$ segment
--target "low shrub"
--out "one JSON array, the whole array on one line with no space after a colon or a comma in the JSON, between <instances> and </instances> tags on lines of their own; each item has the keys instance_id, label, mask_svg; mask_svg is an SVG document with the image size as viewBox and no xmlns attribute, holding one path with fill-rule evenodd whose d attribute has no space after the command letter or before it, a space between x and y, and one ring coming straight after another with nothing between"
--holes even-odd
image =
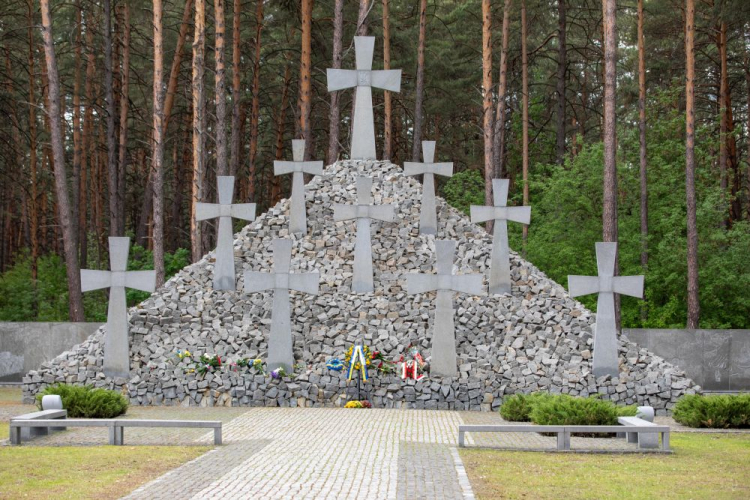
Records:
<instances>
[{"instance_id":1,"label":"low shrub","mask_svg":"<svg viewBox=\"0 0 750 500\"><path fill-rule=\"evenodd\" d=\"M48 387L36 396L37 406L41 409L42 397L46 395L58 395L62 398L63 408L67 410L69 418L113 418L126 413L128 406L128 400L120 392L104 389L96 389L91 386L81 386L62 384L56 384Z\"/></svg>"},{"instance_id":2,"label":"low shrub","mask_svg":"<svg viewBox=\"0 0 750 500\"><path fill-rule=\"evenodd\" d=\"M559 395L546 398L542 398L536 401L531 410L530 417L533 423L539 425L617 425L618 409L612 402L599 399L594 396L586 398L563 395Z\"/></svg>"},{"instance_id":3,"label":"low shrub","mask_svg":"<svg viewBox=\"0 0 750 500\"><path fill-rule=\"evenodd\" d=\"M672 416L677 422L690 427L719 428L750 428L750 394L740 394L738 395L688 395L681 397L673 410Z\"/></svg>"},{"instance_id":4,"label":"low shrub","mask_svg":"<svg viewBox=\"0 0 750 500\"><path fill-rule=\"evenodd\" d=\"M538 393L526 394L518 393L504 398L499 410L502 417L508 421L515 421L526 422L530 421L530 415L533 405L538 401L547 398L554 397L548 393Z\"/></svg>"}]
</instances>

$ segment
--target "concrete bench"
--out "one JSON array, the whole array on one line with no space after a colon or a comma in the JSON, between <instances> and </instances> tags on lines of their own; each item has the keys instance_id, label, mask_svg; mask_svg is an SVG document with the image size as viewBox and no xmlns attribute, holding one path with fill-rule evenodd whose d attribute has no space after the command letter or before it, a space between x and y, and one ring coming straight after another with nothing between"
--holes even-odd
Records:
<instances>
[{"instance_id":1,"label":"concrete bench","mask_svg":"<svg viewBox=\"0 0 750 500\"><path fill-rule=\"evenodd\" d=\"M115 442L110 444L123 445L124 441L124 427L147 427L170 428L205 428L214 430L214 445L222 445L222 421L184 420L160 420L138 419L124 419L122 420L115 420Z\"/></svg>"},{"instance_id":2,"label":"concrete bench","mask_svg":"<svg viewBox=\"0 0 750 500\"><path fill-rule=\"evenodd\" d=\"M627 443L637 443L639 449L655 449L659 447L659 435L654 432L632 432L629 428L626 432ZM618 417L618 423L623 426L640 429L652 427L658 427L656 424L637 417ZM669 432L662 434L662 440L669 440Z\"/></svg>"},{"instance_id":3,"label":"concrete bench","mask_svg":"<svg viewBox=\"0 0 750 500\"><path fill-rule=\"evenodd\" d=\"M465 447L465 432L512 432L552 433L557 435L557 451L570 451L570 436L574 433L594 433L617 434L622 432L622 425L602 425L596 426L580 425L549 426L545 425L459 425L458 447ZM652 424L652 426L634 426L626 432L652 434L658 440L658 433L662 433L662 451L669 451L669 427ZM639 440L639 449L643 448Z\"/></svg>"},{"instance_id":4,"label":"concrete bench","mask_svg":"<svg viewBox=\"0 0 750 500\"><path fill-rule=\"evenodd\" d=\"M65 427L59 426L60 422L56 422L57 426L33 427L23 427L15 437L12 431L10 434L11 444L20 444L22 440L29 440L35 437L48 434L50 430L65 430ZM43 410L13 417L12 420L25 421L66 419L67 414L67 410Z\"/></svg>"},{"instance_id":5,"label":"concrete bench","mask_svg":"<svg viewBox=\"0 0 750 500\"><path fill-rule=\"evenodd\" d=\"M109 445L122 445L124 441L124 427L130 427L193 428L214 428L214 443L218 445L222 444L222 421L163 420L127 419L69 419L65 421L66 427L107 427L109 431ZM47 428L60 425L59 420L19 420L13 419L10 423L11 444L22 444L20 439L22 428Z\"/></svg>"}]
</instances>

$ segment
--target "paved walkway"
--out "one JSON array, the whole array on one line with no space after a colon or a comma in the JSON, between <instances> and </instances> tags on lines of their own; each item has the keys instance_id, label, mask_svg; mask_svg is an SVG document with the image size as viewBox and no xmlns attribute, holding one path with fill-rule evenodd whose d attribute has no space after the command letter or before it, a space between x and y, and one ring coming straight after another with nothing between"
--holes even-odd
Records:
<instances>
[{"instance_id":1,"label":"paved walkway","mask_svg":"<svg viewBox=\"0 0 750 500\"><path fill-rule=\"evenodd\" d=\"M463 420L458 412L336 409L290 409L253 408L224 426L225 445L185 465L138 489L126 499L173 499L177 488L182 498L336 498L421 499L442 498L451 499L474 498L456 449L457 427ZM210 444L210 435L205 435L200 441Z\"/></svg>"}]
</instances>

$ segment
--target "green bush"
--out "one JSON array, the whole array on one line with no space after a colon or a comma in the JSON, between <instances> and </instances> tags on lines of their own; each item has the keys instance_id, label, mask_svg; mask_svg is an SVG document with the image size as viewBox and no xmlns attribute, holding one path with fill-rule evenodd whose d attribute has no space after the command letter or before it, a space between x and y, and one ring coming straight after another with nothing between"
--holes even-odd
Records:
<instances>
[{"instance_id":1,"label":"green bush","mask_svg":"<svg viewBox=\"0 0 750 500\"><path fill-rule=\"evenodd\" d=\"M542 398L536 401L532 408L530 415L532 422L538 425L617 425L618 409L612 402L599 399L594 396L586 398L563 395L559 395L546 398Z\"/></svg>"},{"instance_id":2,"label":"green bush","mask_svg":"<svg viewBox=\"0 0 750 500\"><path fill-rule=\"evenodd\" d=\"M742 394L738 395L713 395L709 396L695 395L685 395L677 403L673 411L673 417L677 422L690 427L725 428L745 428L750 427L750 394Z\"/></svg>"},{"instance_id":3,"label":"green bush","mask_svg":"<svg viewBox=\"0 0 750 500\"><path fill-rule=\"evenodd\" d=\"M616 425L618 416L635 416L637 409L636 405L624 406L617 406L611 402L602 400L595 397L585 398L572 396L564 394L555 395L547 393L519 394L505 398L500 409L500 414L505 420L531 422L540 425Z\"/></svg>"},{"instance_id":4,"label":"green bush","mask_svg":"<svg viewBox=\"0 0 750 500\"><path fill-rule=\"evenodd\" d=\"M519 421L526 422L530 421L530 415L533 405L538 401L547 398L554 397L548 393L540 393L526 394L518 393L504 398L499 411L503 419L510 421Z\"/></svg>"},{"instance_id":5,"label":"green bush","mask_svg":"<svg viewBox=\"0 0 750 500\"><path fill-rule=\"evenodd\" d=\"M41 410L41 400L44 395L58 395L62 398L63 408L66 409L70 418L113 418L126 413L128 406L128 400L119 392L103 389L95 389L91 386L80 386L61 384L56 384L48 387L36 396L38 406Z\"/></svg>"}]
</instances>

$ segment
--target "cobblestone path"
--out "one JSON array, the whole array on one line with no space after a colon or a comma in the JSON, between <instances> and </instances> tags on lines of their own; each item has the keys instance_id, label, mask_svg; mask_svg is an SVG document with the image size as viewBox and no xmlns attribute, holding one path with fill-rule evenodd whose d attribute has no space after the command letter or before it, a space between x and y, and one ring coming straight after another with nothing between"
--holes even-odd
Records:
<instances>
[{"instance_id":1,"label":"cobblestone path","mask_svg":"<svg viewBox=\"0 0 750 500\"><path fill-rule=\"evenodd\" d=\"M290 409L256 408L247 411L224 426L225 445L143 486L127 497L131 499L216 498L310 498L333 499L360 498L395 499L457 499L474 498L456 449L457 429L462 420L460 413L445 411L358 410L346 409ZM197 441L210 444L212 438L207 434Z\"/></svg>"}]
</instances>

